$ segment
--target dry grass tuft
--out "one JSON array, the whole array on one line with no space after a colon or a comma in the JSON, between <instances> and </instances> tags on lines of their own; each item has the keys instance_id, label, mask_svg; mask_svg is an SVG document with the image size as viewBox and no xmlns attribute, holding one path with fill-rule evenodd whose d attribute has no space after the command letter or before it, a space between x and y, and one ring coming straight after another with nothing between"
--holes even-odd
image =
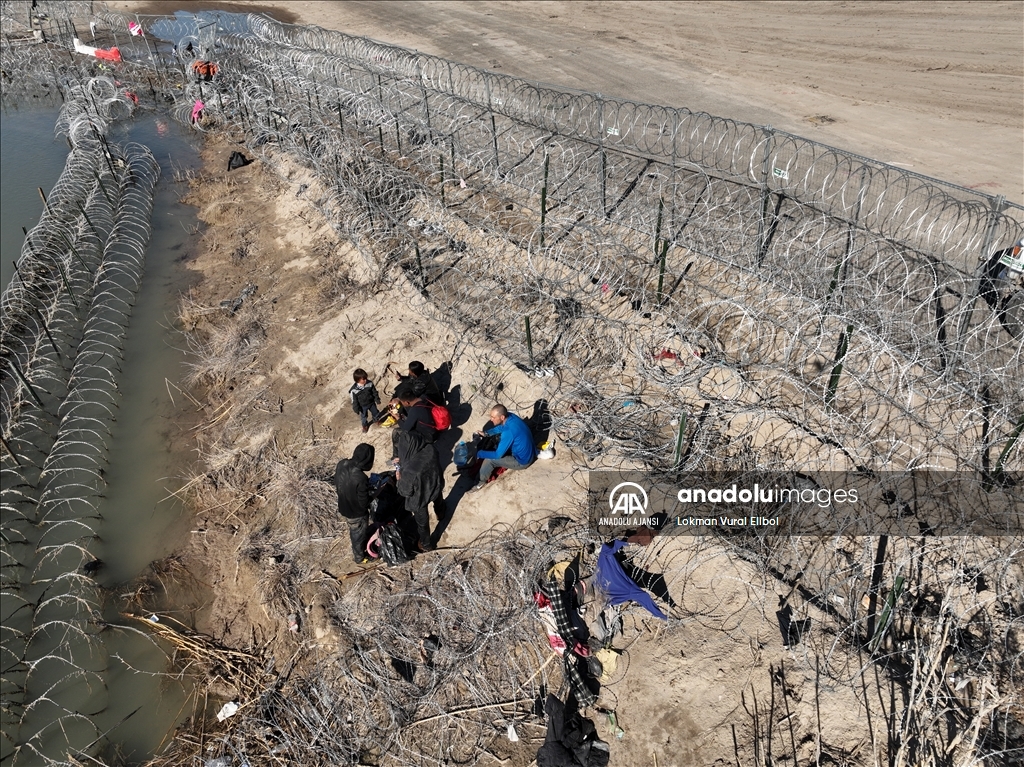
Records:
<instances>
[{"instance_id":1,"label":"dry grass tuft","mask_svg":"<svg viewBox=\"0 0 1024 767\"><path fill-rule=\"evenodd\" d=\"M195 475L186 483L181 492L189 496L194 507L201 511L220 509L232 511L264 502L266 498L262 494L270 479L270 468L275 449L273 429L268 427L253 435L242 435L232 442L214 441L210 444L199 443L198 450L200 457L199 466L206 468Z\"/></svg>"},{"instance_id":2,"label":"dry grass tuft","mask_svg":"<svg viewBox=\"0 0 1024 767\"><path fill-rule=\"evenodd\" d=\"M256 594L267 615L275 619L282 619L289 613L302 614L299 585L303 580L303 573L296 564L281 533L280 526L265 520L262 525L254 525L237 549L238 560L247 564L255 572Z\"/></svg>"},{"instance_id":3,"label":"dry grass tuft","mask_svg":"<svg viewBox=\"0 0 1024 767\"><path fill-rule=\"evenodd\" d=\"M282 455L273 465L270 482L267 489L268 496L285 516L294 520L297 532L301 535L321 535L336 534L339 529L336 492L333 486L333 466L330 461L331 447L327 445L307 445L294 455Z\"/></svg>"},{"instance_id":4,"label":"dry grass tuft","mask_svg":"<svg viewBox=\"0 0 1024 767\"><path fill-rule=\"evenodd\" d=\"M341 302L364 287L353 273L356 268L366 262L350 243L338 243L325 238L316 243L312 252L319 262L319 267L316 277L317 289L321 297L328 305Z\"/></svg>"},{"instance_id":5,"label":"dry grass tuft","mask_svg":"<svg viewBox=\"0 0 1024 767\"><path fill-rule=\"evenodd\" d=\"M179 302L177 318L179 326L186 334L191 334L210 322L210 317L219 313L217 308L203 305L196 298L194 292L190 289L188 293L182 296Z\"/></svg>"},{"instance_id":6,"label":"dry grass tuft","mask_svg":"<svg viewBox=\"0 0 1024 767\"><path fill-rule=\"evenodd\" d=\"M191 385L204 385L215 388L222 387L241 375L255 363L259 349L267 337L264 314L261 307L246 301L236 313L225 310L216 310L204 316L206 328L196 322L188 338L194 360L189 363L189 373L186 380ZM194 320L201 315L194 306L188 316ZM178 313L180 318L185 314L184 309Z\"/></svg>"},{"instance_id":7,"label":"dry grass tuft","mask_svg":"<svg viewBox=\"0 0 1024 767\"><path fill-rule=\"evenodd\" d=\"M302 614L301 601L299 596L297 583L299 579L299 572L295 565L292 561L287 560L279 562L268 562L261 568L257 584L261 604L267 609L268 614L278 617L284 617L290 613Z\"/></svg>"}]
</instances>

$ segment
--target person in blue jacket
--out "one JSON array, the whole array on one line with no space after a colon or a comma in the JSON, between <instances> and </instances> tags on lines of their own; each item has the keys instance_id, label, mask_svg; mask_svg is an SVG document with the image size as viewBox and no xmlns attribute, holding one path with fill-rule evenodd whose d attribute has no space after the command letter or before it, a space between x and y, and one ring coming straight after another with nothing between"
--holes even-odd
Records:
<instances>
[{"instance_id":1,"label":"person in blue jacket","mask_svg":"<svg viewBox=\"0 0 1024 767\"><path fill-rule=\"evenodd\" d=\"M478 490L484 486L494 469L501 467L512 470L524 468L533 462L537 454L532 434L528 426L519 416L509 413L506 407L500 404L495 404L490 411L490 426L484 431L475 432L481 437L500 433L500 440L496 449L490 451L484 450L478 452L477 457L483 459L479 473L479 483L470 492Z\"/></svg>"}]
</instances>

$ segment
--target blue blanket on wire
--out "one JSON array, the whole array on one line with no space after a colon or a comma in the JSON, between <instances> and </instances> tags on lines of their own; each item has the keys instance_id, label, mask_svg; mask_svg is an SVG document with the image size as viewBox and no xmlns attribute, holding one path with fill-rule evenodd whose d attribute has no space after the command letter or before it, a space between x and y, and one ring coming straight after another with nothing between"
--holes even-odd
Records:
<instances>
[{"instance_id":1,"label":"blue blanket on wire","mask_svg":"<svg viewBox=\"0 0 1024 767\"><path fill-rule=\"evenodd\" d=\"M667 620L667 616L656 606L651 596L627 575L614 555L627 544L622 540L616 540L611 543L604 544L600 552L594 579L595 586L608 596L609 604L614 605L629 601L637 602L658 618Z\"/></svg>"}]
</instances>

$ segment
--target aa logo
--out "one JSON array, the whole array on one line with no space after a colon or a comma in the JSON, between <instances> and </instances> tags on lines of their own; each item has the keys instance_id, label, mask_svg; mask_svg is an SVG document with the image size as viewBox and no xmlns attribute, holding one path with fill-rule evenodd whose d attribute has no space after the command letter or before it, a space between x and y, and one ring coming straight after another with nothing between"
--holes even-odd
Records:
<instances>
[{"instance_id":1,"label":"aa logo","mask_svg":"<svg viewBox=\"0 0 1024 767\"><path fill-rule=\"evenodd\" d=\"M646 491L638 484L631 482L623 482L614 487L609 494L609 505L612 513L624 516L632 516L636 514L646 515L648 505L648 497Z\"/></svg>"}]
</instances>

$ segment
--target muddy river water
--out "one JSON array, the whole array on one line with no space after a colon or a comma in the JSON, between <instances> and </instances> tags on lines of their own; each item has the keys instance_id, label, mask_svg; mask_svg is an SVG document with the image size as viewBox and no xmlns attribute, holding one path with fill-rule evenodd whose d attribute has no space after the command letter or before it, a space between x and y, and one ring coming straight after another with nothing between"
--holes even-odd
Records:
<instances>
[{"instance_id":1,"label":"muddy river water","mask_svg":"<svg viewBox=\"0 0 1024 767\"><path fill-rule=\"evenodd\" d=\"M118 143L136 142L149 147L161 167L152 218L152 234L146 253L145 272L128 328L122 374L118 382L121 397L112 434L98 537L90 547L90 553L104 562L95 579L107 590L104 619L111 624L132 625L119 613L128 584L152 562L168 555L188 532L182 507L169 493L181 484L183 460L171 447L182 442L171 417L183 399L171 385L181 381L185 354L173 327L176 302L188 279L182 264L197 226L195 210L179 202L187 188L174 180L198 165L197 140L184 127L164 117L142 114L133 121L113 126L109 139ZM102 631L106 656L102 661L105 690L83 689L79 697L81 710L131 762L141 761L156 751L172 725L190 711L187 692L179 681L167 675L166 655L139 632L112 628ZM64 138L53 139L57 105L35 105L2 110L2 236L3 286L9 282L24 239L22 227L32 229L43 207L37 186L48 192L61 172L68 153ZM68 748L86 748L72 728L55 727L42 744L46 755L57 758ZM27 714L18 737L22 741L48 725L41 706L38 715ZM5 764L30 764L39 755L23 756Z\"/></svg>"}]
</instances>

